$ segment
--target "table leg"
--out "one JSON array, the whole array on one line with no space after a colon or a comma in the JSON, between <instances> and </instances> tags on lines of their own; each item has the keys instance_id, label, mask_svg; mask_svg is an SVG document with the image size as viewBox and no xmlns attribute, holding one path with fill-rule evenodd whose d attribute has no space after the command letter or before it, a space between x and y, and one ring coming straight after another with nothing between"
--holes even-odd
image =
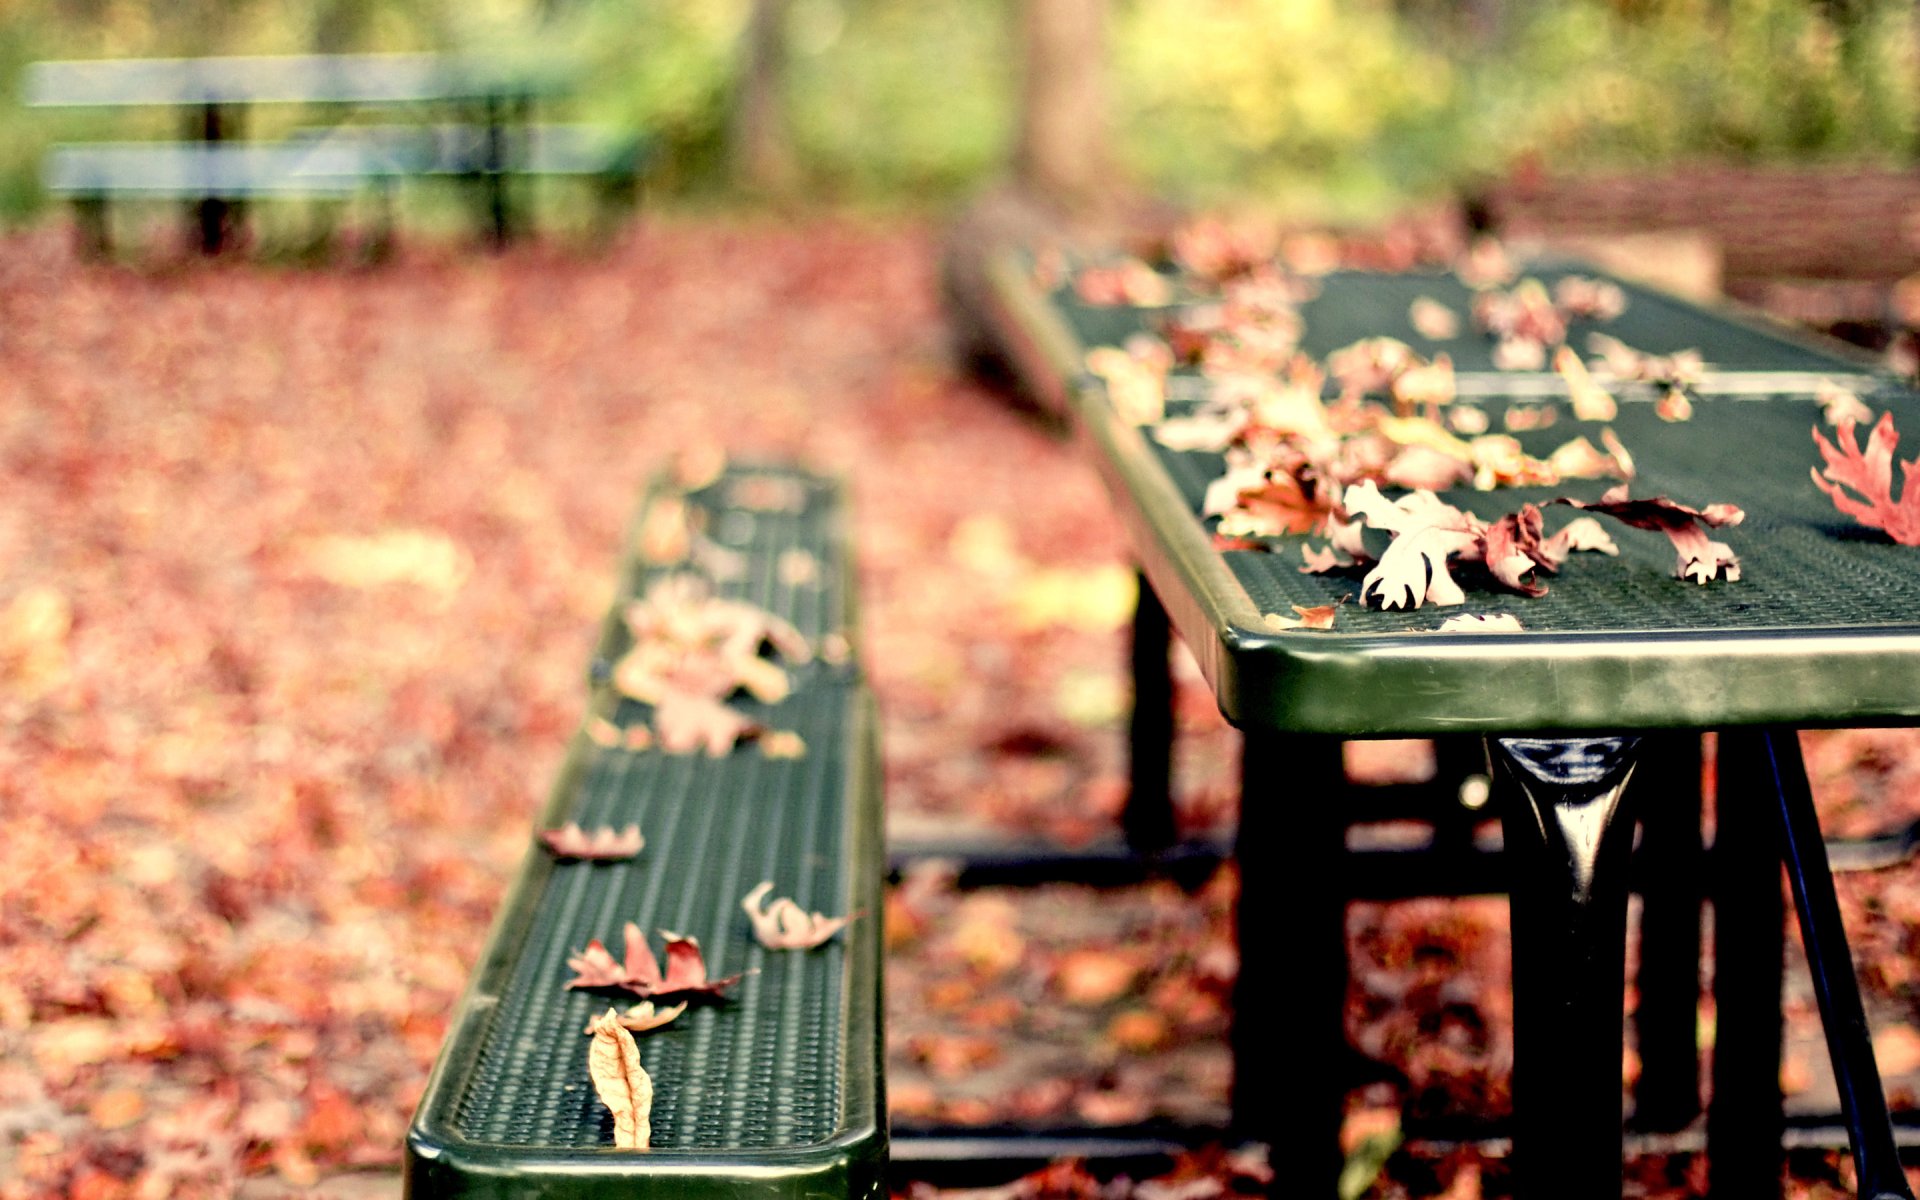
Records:
<instances>
[{"instance_id":1,"label":"table leg","mask_svg":"<svg viewBox=\"0 0 1920 1200\"><path fill-rule=\"evenodd\" d=\"M1137 853L1148 854L1167 849L1174 841L1175 825L1171 791L1173 724L1173 691L1169 660L1171 638L1168 616L1144 575L1139 573L1130 657L1133 688L1133 706L1129 729L1129 792L1121 820L1128 846Z\"/></svg>"},{"instance_id":2,"label":"table leg","mask_svg":"<svg viewBox=\"0 0 1920 1200\"><path fill-rule=\"evenodd\" d=\"M1242 799L1236 849L1241 879L1235 922L1240 964L1233 995L1231 1039L1233 1059L1232 1119L1236 1135L1288 1150L1291 1196L1334 1196L1342 1163L1338 1141L1351 1053L1344 1035L1347 982L1343 889L1328 885L1326 872L1314 865L1335 863L1344 850L1344 827L1338 798L1345 779L1338 740L1274 735L1244 740Z\"/></svg>"},{"instance_id":3,"label":"table leg","mask_svg":"<svg viewBox=\"0 0 1920 1200\"><path fill-rule=\"evenodd\" d=\"M1760 736L1761 770L1768 778L1777 801L1787 869L1832 1064L1848 1125L1860 1196L1869 1200L1914 1199L1902 1168L1832 878L1795 731L1771 729Z\"/></svg>"},{"instance_id":4,"label":"table leg","mask_svg":"<svg viewBox=\"0 0 1920 1200\"><path fill-rule=\"evenodd\" d=\"M1674 1132L1687 1127L1700 1113L1700 1068L1697 1037L1702 939L1701 741L1697 732L1650 737L1642 753L1639 787L1642 841L1635 865L1635 886L1642 898L1636 990L1639 998L1634 1020L1641 1071L1635 1090L1635 1129L1651 1132Z\"/></svg>"},{"instance_id":5,"label":"table leg","mask_svg":"<svg viewBox=\"0 0 1920 1200\"><path fill-rule=\"evenodd\" d=\"M1713 989L1716 1017L1707 1136L1710 1195L1720 1200L1755 1200L1781 1196L1783 1119L1779 1083L1782 1037L1783 917L1779 845L1771 818L1756 799L1768 786L1764 734L1753 729L1721 732L1717 757L1716 831L1710 873L1714 919Z\"/></svg>"},{"instance_id":6,"label":"table leg","mask_svg":"<svg viewBox=\"0 0 1920 1200\"><path fill-rule=\"evenodd\" d=\"M1498 738L1491 744L1503 785L1497 787L1510 870L1514 1011L1514 1193L1523 1200L1618 1200L1622 1179L1622 1088L1624 957L1633 822L1626 800L1640 739L1614 738Z\"/></svg>"}]
</instances>

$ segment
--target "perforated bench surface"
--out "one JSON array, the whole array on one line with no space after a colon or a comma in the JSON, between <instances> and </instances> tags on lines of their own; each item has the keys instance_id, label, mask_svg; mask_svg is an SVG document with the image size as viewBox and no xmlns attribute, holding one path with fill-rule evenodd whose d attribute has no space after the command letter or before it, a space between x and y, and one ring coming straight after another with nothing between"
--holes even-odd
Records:
<instances>
[{"instance_id":1,"label":"perforated bench surface","mask_svg":"<svg viewBox=\"0 0 1920 1200\"><path fill-rule=\"evenodd\" d=\"M871 1196L880 1191L885 1160L879 984L881 839L875 727L870 700L854 666L816 660L792 671L794 690L779 704L730 703L806 742L802 758L773 759L747 744L720 758L606 748L578 735L540 827L640 824L647 845L637 859L613 863L555 861L539 848L530 851L455 1020L409 1135L409 1195L671 1196ZM612 1150L611 1120L588 1079L585 1025L610 1005L608 993L567 990L567 957L597 937L616 950L626 921L698 938L714 975L750 971L721 1004L694 1004L675 1024L640 1037L641 1061L655 1082L652 1150ZM804 484L808 503L801 513L747 512L724 503L738 470L688 498L713 513L708 532L725 547L745 553L745 575L715 589L782 615L817 645L850 632L852 611L841 494L817 478L771 469L756 472ZM862 913L838 938L812 951L766 951L754 940L739 901L761 879L811 911ZM624 727L645 718L646 707L600 688L592 710ZM811 584L775 569L780 553L806 549L823 568ZM626 569L621 607L663 572L636 560ZM624 626L610 616L598 658L609 663L626 649Z\"/></svg>"}]
</instances>

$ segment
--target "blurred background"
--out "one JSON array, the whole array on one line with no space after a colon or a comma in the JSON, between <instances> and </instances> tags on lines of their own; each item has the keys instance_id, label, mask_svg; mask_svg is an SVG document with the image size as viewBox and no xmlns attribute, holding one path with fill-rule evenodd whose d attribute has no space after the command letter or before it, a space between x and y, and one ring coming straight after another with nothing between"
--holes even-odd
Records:
<instances>
[{"instance_id":1,"label":"blurred background","mask_svg":"<svg viewBox=\"0 0 1920 1200\"><path fill-rule=\"evenodd\" d=\"M1896 0L1347 0L1113 0L1109 46L1114 146L1125 171L1159 194L1185 200L1259 205L1312 217L1364 218L1528 170L1574 173L1653 167L1707 158L1733 165L1852 161L1902 167L1917 154L1914 8ZM1015 119L1017 7L1006 3L929 5L897 0L13 0L0 9L0 95L15 98L23 65L39 58L466 49L563 60L580 68L573 104L579 115L649 130L662 140L657 187L668 197L712 196L727 184L727 134L740 88L744 34L757 10L781 26L787 134L795 187L817 200L914 207L964 194L1003 163ZM0 216L17 223L45 206L36 182L40 151L68 127L0 106Z\"/></svg>"}]
</instances>

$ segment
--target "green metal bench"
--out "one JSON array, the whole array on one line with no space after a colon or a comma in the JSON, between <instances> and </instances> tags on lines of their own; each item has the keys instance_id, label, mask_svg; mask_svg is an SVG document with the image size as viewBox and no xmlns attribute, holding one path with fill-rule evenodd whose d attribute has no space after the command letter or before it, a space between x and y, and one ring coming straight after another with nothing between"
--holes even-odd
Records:
<instances>
[{"instance_id":1,"label":"green metal bench","mask_svg":"<svg viewBox=\"0 0 1920 1200\"><path fill-rule=\"evenodd\" d=\"M646 706L613 694L604 669L628 648L621 608L669 570L634 555L596 653L592 705L538 826L640 824L647 842L639 858L616 863L559 861L532 847L483 952L408 1134L406 1181L409 1196L877 1197L883 1190L887 1152L882 1083L880 881L883 863L875 712L853 659L832 652L792 671L792 692L777 704L732 703L773 728L797 732L807 747L800 758L774 758L746 744L719 758L602 747L586 731L598 719L629 726L646 718ZM766 607L819 646L844 646L854 615L843 499L834 484L784 469L733 471L685 497L735 569L716 593ZM604 994L568 989L567 958L595 938L613 943L626 921L697 937L715 975L748 972L722 1003L692 1006L676 1023L640 1038L640 1059L654 1082L651 1150L612 1149L611 1120L589 1080L586 1023L610 1005ZM768 951L755 942L739 902L764 878L809 910L860 914L842 934L814 951ZM800 511L758 511L731 503L730 488L751 475L805 488ZM677 490L657 483L643 505L633 546ZM821 568L811 582L780 566L788 551L807 550Z\"/></svg>"}]
</instances>

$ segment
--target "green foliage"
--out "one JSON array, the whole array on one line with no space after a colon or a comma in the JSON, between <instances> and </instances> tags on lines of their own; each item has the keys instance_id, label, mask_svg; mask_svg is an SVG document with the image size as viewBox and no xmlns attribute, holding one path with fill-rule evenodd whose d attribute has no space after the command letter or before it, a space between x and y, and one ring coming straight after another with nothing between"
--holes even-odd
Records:
<instances>
[{"instance_id":1,"label":"green foliage","mask_svg":"<svg viewBox=\"0 0 1920 1200\"><path fill-rule=\"evenodd\" d=\"M1745 161L1846 157L1908 159L1920 136L1920 58L1909 8L1883 0L1113 0L1111 38L1116 140L1127 168L1144 186L1201 203L1239 202L1351 218L1507 171L1522 156L1557 170L1651 164L1694 155ZM15 0L0 6L0 216L22 217L42 201L35 181L43 148L55 140L172 134L167 114L29 112L15 104L22 66L35 58L320 50L465 49L565 61L577 69L578 94L552 117L600 120L649 131L659 144L657 193L710 196L723 186L728 112L747 0ZM1007 157L1018 78L1012 1L932 5L913 0L791 0L789 103L798 159L808 186L826 198L923 203L960 195L996 171ZM257 133L298 118L262 110Z\"/></svg>"}]
</instances>

